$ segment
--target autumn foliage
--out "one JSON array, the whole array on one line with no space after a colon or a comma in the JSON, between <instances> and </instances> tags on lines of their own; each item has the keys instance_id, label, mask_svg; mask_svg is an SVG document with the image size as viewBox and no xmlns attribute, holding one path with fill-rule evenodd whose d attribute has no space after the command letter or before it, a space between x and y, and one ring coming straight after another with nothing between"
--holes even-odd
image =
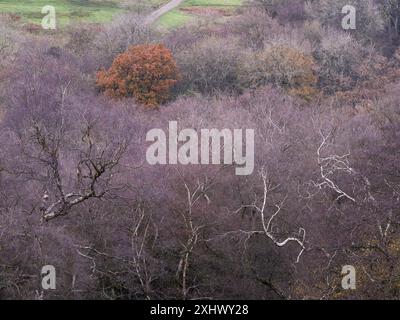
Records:
<instances>
[{"instance_id":1,"label":"autumn foliage","mask_svg":"<svg viewBox=\"0 0 400 320\"><path fill-rule=\"evenodd\" d=\"M314 71L316 68L313 58L295 49L285 46L278 45L268 49L261 55L270 77L270 81L275 84L288 90L290 94L296 95L308 100L315 94L314 86L316 85L317 79Z\"/></svg>"},{"instance_id":2,"label":"autumn foliage","mask_svg":"<svg viewBox=\"0 0 400 320\"><path fill-rule=\"evenodd\" d=\"M317 93L316 87L318 79L316 62L312 56L301 51L284 45L274 45L260 52L252 54L244 59L240 70L240 79L244 88L255 88L269 84L282 88L290 95L297 96L308 101L312 99Z\"/></svg>"},{"instance_id":3,"label":"autumn foliage","mask_svg":"<svg viewBox=\"0 0 400 320\"><path fill-rule=\"evenodd\" d=\"M174 59L171 52L164 46L160 44L155 45L151 44L131 46L127 51L117 56L108 70L103 70L97 73L97 86L108 95L115 98L126 97L133 97L140 103L147 106L156 106L168 100L172 86L178 81L180 75Z\"/></svg>"}]
</instances>

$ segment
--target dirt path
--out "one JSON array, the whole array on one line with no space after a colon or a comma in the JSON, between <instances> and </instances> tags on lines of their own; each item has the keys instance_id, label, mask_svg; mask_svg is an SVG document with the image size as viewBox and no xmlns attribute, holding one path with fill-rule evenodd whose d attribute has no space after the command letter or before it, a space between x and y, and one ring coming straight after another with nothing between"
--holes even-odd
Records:
<instances>
[{"instance_id":1,"label":"dirt path","mask_svg":"<svg viewBox=\"0 0 400 320\"><path fill-rule=\"evenodd\" d=\"M146 24L150 24L154 22L160 17L166 13L180 5L184 0L172 0L149 15L145 20Z\"/></svg>"}]
</instances>

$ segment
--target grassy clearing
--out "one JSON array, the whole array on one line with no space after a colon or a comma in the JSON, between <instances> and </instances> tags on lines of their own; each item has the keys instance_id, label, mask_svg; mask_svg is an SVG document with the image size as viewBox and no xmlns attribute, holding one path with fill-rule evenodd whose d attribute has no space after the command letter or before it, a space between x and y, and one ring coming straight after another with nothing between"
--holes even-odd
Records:
<instances>
[{"instance_id":1,"label":"grassy clearing","mask_svg":"<svg viewBox=\"0 0 400 320\"><path fill-rule=\"evenodd\" d=\"M130 2L121 0L28 0L0 0L0 13L9 13L19 17L23 23L27 23L40 24L44 14L41 13L43 6L50 5L55 7L58 28L66 25L82 23L104 23L112 20L115 15L130 10L138 10L139 7L144 10L151 11L169 1L167 0L139 0ZM226 10L240 6L243 0L186 0L180 7L173 10L164 15L157 21L157 25L165 29L172 29L197 20L204 19L204 17L186 9L195 8L203 9L210 8L222 8ZM124 3L124 7L120 6Z\"/></svg>"},{"instance_id":2,"label":"grassy clearing","mask_svg":"<svg viewBox=\"0 0 400 320\"><path fill-rule=\"evenodd\" d=\"M41 12L42 8L47 5L54 6L56 11L56 17L59 26L74 22L78 22L82 21L92 23L99 23L111 20L115 14L121 11L121 9L118 5L118 2L112 1L102 2L57 0L22 0L18 1L12 0L0 0L0 12L7 13L11 13L21 17L22 21L39 24L44 16Z\"/></svg>"},{"instance_id":3,"label":"grassy clearing","mask_svg":"<svg viewBox=\"0 0 400 320\"><path fill-rule=\"evenodd\" d=\"M170 29L179 27L188 22L192 22L197 20L204 19L204 15L203 17L190 12L190 9L217 9L232 10L239 6L243 4L243 0L187 0L179 7L173 10L161 17L157 23L161 28Z\"/></svg>"},{"instance_id":4,"label":"grassy clearing","mask_svg":"<svg viewBox=\"0 0 400 320\"><path fill-rule=\"evenodd\" d=\"M179 10L179 9L175 9L165 14L157 21L157 25L163 28L169 29L173 29L178 27L194 19L194 17Z\"/></svg>"},{"instance_id":5,"label":"grassy clearing","mask_svg":"<svg viewBox=\"0 0 400 320\"><path fill-rule=\"evenodd\" d=\"M191 6L201 6L212 7L219 6L217 7L232 6L237 6L241 5L243 1L241 0L189 0L184 2L186 7Z\"/></svg>"},{"instance_id":6,"label":"grassy clearing","mask_svg":"<svg viewBox=\"0 0 400 320\"><path fill-rule=\"evenodd\" d=\"M78 23L82 22L89 23L102 23L110 21L115 14L132 9L136 9L140 6L151 11L168 0L148 0L144 3L140 0L129 2L118 0L106 0L102 1L86 0L0 0L0 13L9 13L21 17L22 21L36 24L40 24L44 14L41 13L42 8L47 5L55 6L58 26L62 26L73 23ZM122 7L122 3L128 4L128 6Z\"/></svg>"}]
</instances>

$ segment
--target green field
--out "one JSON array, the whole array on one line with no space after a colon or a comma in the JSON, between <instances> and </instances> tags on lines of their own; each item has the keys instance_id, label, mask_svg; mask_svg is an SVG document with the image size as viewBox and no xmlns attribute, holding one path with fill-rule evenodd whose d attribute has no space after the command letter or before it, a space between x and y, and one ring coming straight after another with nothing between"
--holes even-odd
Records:
<instances>
[{"instance_id":1,"label":"green field","mask_svg":"<svg viewBox=\"0 0 400 320\"><path fill-rule=\"evenodd\" d=\"M47 5L55 6L56 16L58 25L64 25L76 21L84 21L97 23L109 20L117 13L121 10L118 6L118 3L113 1L102 2L59 0L21 0L17 1L13 0L0 0L0 12L5 13L11 13L21 17L24 21L28 21L34 23L40 23L44 15L41 12L42 8Z\"/></svg>"},{"instance_id":2,"label":"green field","mask_svg":"<svg viewBox=\"0 0 400 320\"><path fill-rule=\"evenodd\" d=\"M241 5L243 1L241 0L189 0L185 1L185 6L209 6L207 7L214 6L222 7L225 6L239 6Z\"/></svg>"},{"instance_id":3,"label":"green field","mask_svg":"<svg viewBox=\"0 0 400 320\"><path fill-rule=\"evenodd\" d=\"M149 12L169 1L167 0L142 0L132 1L129 7L121 7L121 3L127 3L127 1L115 0L0 0L0 13L9 13L19 18L24 22L39 24L44 16L41 12L43 7L49 5L54 6L56 11L57 25L61 27L69 24L73 24L82 22L89 23L102 23L110 21L117 13L121 13L128 10L134 10L141 8ZM173 10L164 15L157 21L157 25L167 29L172 29L199 18L200 17L189 12L184 9L196 8L223 8L225 9L234 8L242 4L242 0L186 0L180 7Z\"/></svg>"},{"instance_id":4,"label":"green field","mask_svg":"<svg viewBox=\"0 0 400 320\"><path fill-rule=\"evenodd\" d=\"M194 21L199 18L198 17L184 10L198 7L201 8L220 8L226 10L234 9L235 8L243 3L243 0L186 0L181 6L171 11L160 18L157 24L161 27L168 29L172 29L180 26L187 22Z\"/></svg>"},{"instance_id":5,"label":"green field","mask_svg":"<svg viewBox=\"0 0 400 320\"><path fill-rule=\"evenodd\" d=\"M161 28L172 29L178 27L190 21L194 20L194 17L179 10L180 9L175 9L159 17L161 18L157 21L157 25L163 27Z\"/></svg>"},{"instance_id":6,"label":"green field","mask_svg":"<svg viewBox=\"0 0 400 320\"><path fill-rule=\"evenodd\" d=\"M13 14L21 18L23 22L28 22L37 24L40 23L44 15L40 12L45 5L50 5L55 7L58 26L62 26L67 24L83 22L92 23L103 23L111 20L115 14L120 13L130 8L123 8L120 6L123 1L113 0L107 0L101 1L97 0L0 0L0 12ZM132 7L136 8L141 7L151 10L164 3L167 0L147 0L146 2L139 0L132 2Z\"/></svg>"}]
</instances>

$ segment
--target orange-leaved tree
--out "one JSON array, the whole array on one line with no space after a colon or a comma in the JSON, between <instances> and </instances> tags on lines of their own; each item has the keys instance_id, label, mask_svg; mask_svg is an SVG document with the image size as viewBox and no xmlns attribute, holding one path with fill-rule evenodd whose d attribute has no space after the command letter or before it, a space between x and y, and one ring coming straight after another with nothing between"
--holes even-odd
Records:
<instances>
[{"instance_id":1,"label":"orange-leaved tree","mask_svg":"<svg viewBox=\"0 0 400 320\"><path fill-rule=\"evenodd\" d=\"M175 61L170 50L161 44L145 44L132 46L125 52L117 56L114 60L109 70L102 70L97 73L97 86L108 95L115 98L126 97L133 97L140 103L149 106L156 106L165 102L170 96L171 88L180 79L180 74Z\"/></svg>"}]
</instances>

